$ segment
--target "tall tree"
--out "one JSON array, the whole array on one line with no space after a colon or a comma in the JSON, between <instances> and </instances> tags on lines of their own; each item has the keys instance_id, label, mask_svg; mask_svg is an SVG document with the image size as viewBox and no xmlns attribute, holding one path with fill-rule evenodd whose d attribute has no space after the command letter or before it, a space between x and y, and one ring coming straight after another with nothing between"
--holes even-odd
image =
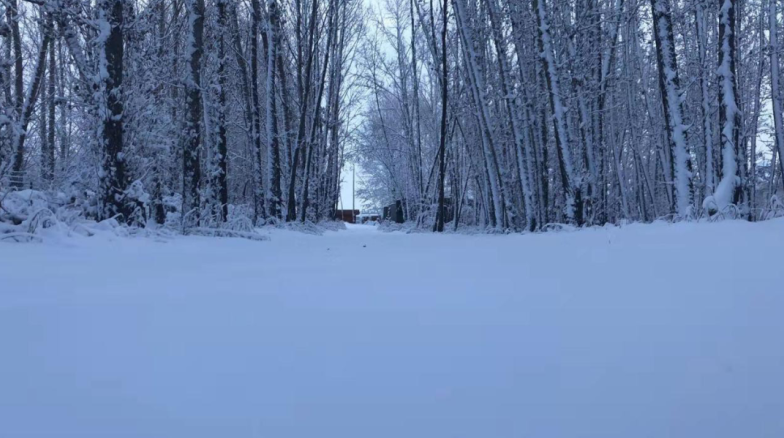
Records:
<instances>
[{"instance_id":1,"label":"tall tree","mask_svg":"<svg viewBox=\"0 0 784 438\"><path fill-rule=\"evenodd\" d=\"M228 32L227 0L217 0L218 16L218 30L219 34L218 51L219 64L218 69L219 92L218 103L218 129L217 162L218 168L217 183L220 221L226 221L228 214L228 147L226 118L228 110L227 103L228 80L226 68L227 63L226 42L226 36Z\"/></svg>"},{"instance_id":2,"label":"tall tree","mask_svg":"<svg viewBox=\"0 0 784 438\"><path fill-rule=\"evenodd\" d=\"M738 161L738 150L740 146L740 138L739 123L740 115L736 98L737 94L736 69L735 0L719 0L719 64L717 72L719 78L720 98L720 121L722 150L721 159L721 178L713 197L714 202L707 201L706 207L710 213L721 212L730 204L737 204L740 200L740 167Z\"/></svg>"},{"instance_id":3,"label":"tall tree","mask_svg":"<svg viewBox=\"0 0 784 438\"><path fill-rule=\"evenodd\" d=\"M286 221L292 221L296 220L297 213L296 208L296 187L299 164L301 155L306 146L306 130L308 110L310 100L310 96L312 73L312 69L314 58L314 40L316 27L319 0L311 0L312 8L309 19L308 42L308 55L305 64L305 69L304 90L301 101L301 108L299 118L299 124L296 143L292 161L290 165L291 171L291 175L289 180L287 212Z\"/></svg>"},{"instance_id":4,"label":"tall tree","mask_svg":"<svg viewBox=\"0 0 784 438\"><path fill-rule=\"evenodd\" d=\"M282 220L281 159L281 149L278 131L276 87L276 63L279 57L278 53L280 41L280 14L276 0L274 0L269 3L269 16L267 29L268 33L267 67L266 76L266 136L268 147L268 169L267 173L269 180L268 184L269 190L268 198L269 216Z\"/></svg>"},{"instance_id":5,"label":"tall tree","mask_svg":"<svg viewBox=\"0 0 784 438\"><path fill-rule=\"evenodd\" d=\"M48 112L46 116L48 122L47 125L45 154L43 162L44 172L44 178L48 188L53 188L55 176L55 151L56 147L55 143L56 125L56 95L55 97L57 64L56 63L56 52L53 41L52 46L48 52L49 59L48 70L46 105ZM54 24L50 13L47 17L47 30L54 33Z\"/></svg>"},{"instance_id":6,"label":"tall tree","mask_svg":"<svg viewBox=\"0 0 784 438\"><path fill-rule=\"evenodd\" d=\"M103 118L103 165L101 169L100 189L102 194L102 206L101 217L108 218L122 213L128 219L129 210L125 201L125 191L127 183L126 166L126 160L123 151L123 78L124 44L123 36L125 0L105 0L103 10L99 12L104 15L110 30L108 35L103 43L104 51L99 62L99 71L108 73L104 80L105 84L106 106Z\"/></svg>"},{"instance_id":7,"label":"tall tree","mask_svg":"<svg viewBox=\"0 0 784 438\"><path fill-rule=\"evenodd\" d=\"M46 65L46 54L51 41L52 30L45 30L38 54L33 75L33 80L25 94L24 90L24 76L22 52L22 39L19 27L20 18L16 0L10 0L7 6L7 14L11 29L14 63L14 91L15 99L14 104L15 122L12 128L11 145L14 153L13 164L14 177L11 184L20 189L23 183L24 171L25 142L27 135L27 131L42 84Z\"/></svg>"},{"instance_id":8,"label":"tall tree","mask_svg":"<svg viewBox=\"0 0 784 438\"><path fill-rule=\"evenodd\" d=\"M782 89L780 73L779 55L779 44L777 26L777 13L776 6L777 0L771 0L769 4L769 34L770 46L771 90L773 106L773 111L775 135L775 142L778 152L780 171L784 176L784 122L781 117L784 117L784 105L782 105Z\"/></svg>"},{"instance_id":9,"label":"tall tree","mask_svg":"<svg viewBox=\"0 0 784 438\"><path fill-rule=\"evenodd\" d=\"M659 86L664 114L666 129L666 137L671 153L670 167L669 171L674 180L674 203L672 211L682 218L690 217L692 204L691 181L691 159L688 151L686 127L683 117L683 113L678 66L675 48L669 0L650 0L653 13L653 30L656 47L659 81Z\"/></svg>"},{"instance_id":10,"label":"tall tree","mask_svg":"<svg viewBox=\"0 0 784 438\"><path fill-rule=\"evenodd\" d=\"M204 15L205 7L204 0L188 0L188 21L190 25L187 52L189 58L190 70L186 83L186 96L188 109L186 119L185 143L183 153L183 204L182 211L185 227L199 224L201 197L200 191L201 175L200 159L202 144L201 122L202 116L202 93L201 80L204 27Z\"/></svg>"},{"instance_id":11,"label":"tall tree","mask_svg":"<svg viewBox=\"0 0 784 438\"><path fill-rule=\"evenodd\" d=\"M251 88L252 114L252 132L255 149L255 165L256 163L254 202L254 222L261 218L265 217L264 199L265 197L263 186L263 167L264 160L261 139L262 132L261 127L261 114L259 84L259 51L258 42L259 38L262 12L259 0L251 0L252 13L251 22L250 50Z\"/></svg>"},{"instance_id":12,"label":"tall tree","mask_svg":"<svg viewBox=\"0 0 784 438\"><path fill-rule=\"evenodd\" d=\"M566 117L567 109L562 99L560 83L557 66L554 56L545 0L532 0L538 19L538 43L548 88L555 127L554 134L561 178L561 182L566 198L565 212L568 218L575 221L578 226L583 224L581 184L578 180L570 149L570 140Z\"/></svg>"},{"instance_id":13,"label":"tall tree","mask_svg":"<svg viewBox=\"0 0 784 438\"><path fill-rule=\"evenodd\" d=\"M446 42L448 22L447 4L447 0L443 0L442 5L441 55L441 123L439 140L440 144L438 154L439 162L438 197L438 204L434 231L439 232L444 232L445 213L445 190L446 154L447 118L448 96L447 46Z\"/></svg>"},{"instance_id":14,"label":"tall tree","mask_svg":"<svg viewBox=\"0 0 784 438\"><path fill-rule=\"evenodd\" d=\"M711 68L708 60L707 51L708 43L706 17L703 0L695 2L695 20L697 36L700 74L699 78L700 84L701 110L703 137L705 151L703 175L705 186L705 195L708 196L712 195L714 190L713 145L713 134L711 102L709 89Z\"/></svg>"}]
</instances>

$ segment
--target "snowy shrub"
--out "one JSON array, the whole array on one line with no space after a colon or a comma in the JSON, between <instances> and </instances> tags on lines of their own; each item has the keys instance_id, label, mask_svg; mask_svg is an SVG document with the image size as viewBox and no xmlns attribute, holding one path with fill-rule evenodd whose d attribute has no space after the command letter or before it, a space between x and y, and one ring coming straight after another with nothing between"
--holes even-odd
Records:
<instances>
[{"instance_id":1,"label":"snowy shrub","mask_svg":"<svg viewBox=\"0 0 784 438\"><path fill-rule=\"evenodd\" d=\"M230 215L227 221L223 225L222 227L229 230L245 232L253 232L254 230L253 222L251 218L243 214L237 214L233 215Z\"/></svg>"},{"instance_id":2,"label":"snowy shrub","mask_svg":"<svg viewBox=\"0 0 784 438\"><path fill-rule=\"evenodd\" d=\"M62 223L55 212L60 210L56 202L52 201L46 193L28 189L0 194L0 240L31 241L41 240L39 235L42 230L53 228L67 231L67 225Z\"/></svg>"},{"instance_id":3,"label":"snowy shrub","mask_svg":"<svg viewBox=\"0 0 784 438\"><path fill-rule=\"evenodd\" d=\"M293 222L288 222L284 224L284 228L289 230L296 231L308 234L317 235L321 235L325 230L314 223L310 221L303 222L295 221Z\"/></svg>"},{"instance_id":4,"label":"snowy shrub","mask_svg":"<svg viewBox=\"0 0 784 438\"><path fill-rule=\"evenodd\" d=\"M295 221L280 224L279 227L288 230L300 232L315 235L321 235L327 231L338 231L347 229L345 223L341 221L324 221L316 223L309 221L303 222Z\"/></svg>"},{"instance_id":5,"label":"snowy shrub","mask_svg":"<svg viewBox=\"0 0 784 438\"><path fill-rule=\"evenodd\" d=\"M317 223L320 227L327 231L339 231L348 229L343 221L332 220L330 221L324 221Z\"/></svg>"},{"instance_id":6,"label":"snowy shrub","mask_svg":"<svg viewBox=\"0 0 784 438\"><path fill-rule=\"evenodd\" d=\"M716 221L726 219L734 219L739 217L746 211L740 209L734 204L726 204L723 208L719 208L718 202L714 196L707 196L703 202L703 210L707 213L709 221Z\"/></svg>"},{"instance_id":7,"label":"snowy shrub","mask_svg":"<svg viewBox=\"0 0 784 438\"><path fill-rule=\"evenodd\" d=\"M547 223L542 229L543 231L548 232L574 231L577 229L575 226L569 224L557 223Z\"/></svg>"},{"instance_id":8,"label":"snowy shrub","mask_svg":"<svg viewBox=\"0 0 784 438\"><path fill-rule=\"evenodd\" d=\"M707 196L703 202L703 209L708 215L710 217L714 215L718 212L718 204L713 196Z\"/></svg>"},{"instance_id":9,"label":"snowy shrub","mask_svg":"<svg viewBox=\"0 0 784 438\"><path fill-rule=\"evenodd\" d=\"M148 212L148 198L140 185L132 185L131 199L136 207L129 219L129 224L138 226L129 227L121 217L113 218L98 222L92 219L95 215L95 194L87 190L80 190L75 187L67 194L62 192L52 193L34 190L25 190L0 193L0 240L23 242L40 241L50 238L66 237L75 235L89 237L98 234L125 237L130 235L145 225Z\"/></svg>"},{"instance_id":10,"label":"snowy shrub","mask_svg":"<svg viewBox=\"0 0 784 438\"><path fill-rule=\"evenodd\" d=\"M146 192L143 184L140 180L136 180L125 190L125 201L128 207L129 217L125 218L127 225L138 226L145 226L150 216L150 195Z\"/></svg>"},{"instance_id":11,"label":"snowy shrub","mask_svg":"<svg viewBox=\"0 0 784 438\"><path fill-rule=\"evenodd\" d=\"M182 196L178 193L162 197L165 213L165 227L172 229L180 228L181 216Z\"/></svg>"},{"instance_id":12,"label":"snowy shrub","mask_svg":"<svg viewBox=\"0 0 784 438\"><path fill-rule=\"evenodd\" d=\"M780 217L784 217L784 205L779 198L775 195L773 195L770 200L769 204L765 209L762 215L762 220L767 220Z\"/></svg>"},{"instance_id":13,"label":"snowy shrub","mask_svg":"<svg viewBox=\"0 0 784 438\"><path fill-rule=\"evenodd\" d=\"M398 223L391 221L383 221L379 223L378 229L382 231L389 232L399 231L409 233L416 228L416 224L410 221L402 223Z\"/></svg>"}]
</instances>

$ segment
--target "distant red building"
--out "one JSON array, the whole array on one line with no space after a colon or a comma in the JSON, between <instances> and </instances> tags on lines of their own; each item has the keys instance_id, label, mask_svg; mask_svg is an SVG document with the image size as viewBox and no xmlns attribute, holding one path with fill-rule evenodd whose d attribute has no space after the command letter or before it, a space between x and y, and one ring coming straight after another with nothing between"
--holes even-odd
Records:
<instances>
[{"instance_id":1,"label":"distant red building","mask_svg":"<svg viewBox=\"0 0 784 438\"><path fill-rule=\"evenodd\" d=\"M335 219L343 221L349 223L356 223L356 217L360 215L360 210L336 210L336 215Z\"/></svg>"}]
</instances>

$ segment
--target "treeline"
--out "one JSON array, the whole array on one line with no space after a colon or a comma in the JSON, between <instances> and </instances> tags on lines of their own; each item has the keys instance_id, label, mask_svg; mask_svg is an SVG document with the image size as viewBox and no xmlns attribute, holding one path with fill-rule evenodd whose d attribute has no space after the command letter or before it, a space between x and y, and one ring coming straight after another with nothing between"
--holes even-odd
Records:
<instances>
[{"instance_id":1,"label":"treeline","mask_svg":"<svg viewBox=\"0 0 784 438\"><path fill-rule=\"evenodd\" d=\"M0 9L0 192L30 188L50 194L52 201L80 206L86 216L99 220L110 218L138 225L169 222L187 227L219 226L233 217L247 218L255 224L282 221L315 221L333 217L339 194L339 177L352 120L358 108L351 73L358 43L364 34L363 4L358 0L1 0Z\"/></svg>"},{"instance_id":2,"label":"treeline","mask_svg":"<svg viewBox=\"0 0 784 438\"><path fill-rule=\"evenodd\" d=\"M775 194L782 189L784 142L780 76L782 3L778 0L525 0L387 0L377 11L362 60L362 79L370 94L359 136L357 155L367 182L363 195L380 205L402 207L405 219L442 231L446 222L503 229L536 230L559 224L586 226L625 221L686 220L707 217L731 217L759 220L781 212L782 206Z\"/></svg>"}]
</instances>

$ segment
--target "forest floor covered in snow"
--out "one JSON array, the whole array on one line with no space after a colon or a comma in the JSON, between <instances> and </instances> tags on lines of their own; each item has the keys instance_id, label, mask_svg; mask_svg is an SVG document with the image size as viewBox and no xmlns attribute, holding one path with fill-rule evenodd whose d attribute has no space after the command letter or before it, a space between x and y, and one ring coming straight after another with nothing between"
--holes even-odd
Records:
<instances>
[{"instance_id":1,"label":"forest floor covered in snow","mask_svg":"<svg viewBox=\"0 0 784 438\"><path fill-rule=\"evenodd\" d=\"M201 237L147 238L76 237L30 244L0 243L0 437L269 438L481 438L783 437L784 429L784 218L760 223L741 222L657 224L531 235L448 235L385 233L364 225L318 236L274 229L269 241Z\"/></svg>"}]
</instances>

